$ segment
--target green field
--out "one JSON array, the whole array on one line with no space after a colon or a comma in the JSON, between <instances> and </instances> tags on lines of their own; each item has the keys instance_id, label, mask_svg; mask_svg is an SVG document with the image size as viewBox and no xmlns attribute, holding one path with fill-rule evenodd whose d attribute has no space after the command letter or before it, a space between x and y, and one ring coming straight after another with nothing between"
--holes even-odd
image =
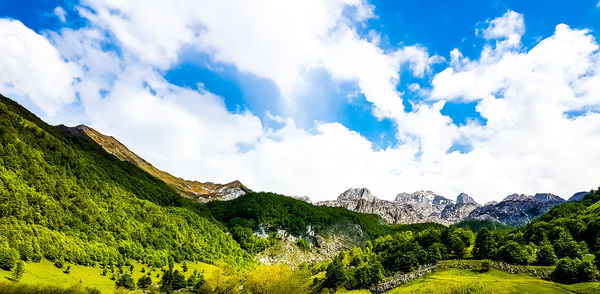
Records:
<instances>
[{"instance_id":1,"label":"green field","mask_svg":"<svg viewBox=\"0 0 600 294\"><path fill-rule=\"evenodd\" d=\"M116 288L115 281L110 279L111 275L110 270L106 276L102 276L102 269L98 267L89 267L77 265L71 265L70 273L67 274L63 272L64 268L60 269L54 266L50 261L44 260L38 263L30 262L26 263L26 271L19 283L37 285L52 285L67 288L73 286L81 286L99 289L102 293L113 293ZM212 278L218 269L216 266L203 263L187 262L188 266L188 270L185 274L187 278L195 269L204 274L206 278ZM142 276L146 274L150 268L134 262L133 276L136 281ZM156 268L151 274L153 283L158 283L162 271ZM0 276L3 282L10 282L11 273L0 269ZM181 264L175 264L175 269L181 270ZM146 273L140 272L143 267Z\"/></svg>"},{"instance_id":2,"label":"green field","mask_svg":"<svg viewBox=\"0 0 600 294\"><path fill-rule=\"evenodd\" d=\"M529 276L525 274L512 274L496 270L492 270L482 273L476 270L450 269L445 269L436 272L424 278L418 279L385 293L387 294L416 293L600 293L600 283L582 283L571 285L565 285L543 280Z\"/></svg>"}]
</instances>

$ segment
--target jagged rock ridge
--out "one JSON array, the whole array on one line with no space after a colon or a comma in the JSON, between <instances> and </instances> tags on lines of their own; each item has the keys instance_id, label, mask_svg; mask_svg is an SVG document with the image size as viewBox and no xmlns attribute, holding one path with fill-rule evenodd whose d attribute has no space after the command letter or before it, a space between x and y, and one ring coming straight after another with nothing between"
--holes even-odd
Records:
<instances>
[{"instance_id":1,"label":"jagged rock ridge","mask_svg":"<svg viewBox=\"0 0 600 294\"><path fill-rule=\"evenodd\" d=\"M489 203L482 207L475 209L469 214L468 219L487 219L499 222L507 225L518 226L525 225L537 217L548 211L553 207L566 201L557 195L546 193L539 193L534 195L513 194L506 197L500 203Z\"/></svg>"},{"instance_id":2,"label":"jagged rock ridge","mask_svg":"<svg viewBox=\"0 0 600 294\"><path fill-rule=\"evenodd\" d=\"M90 140L96 143L106 151L121 160L132 163L153 176L163 181L170 186L181 195L187 198L191 198L203 202L214 200L229 200L233 199L252 191L236 180L226 184L221 184L209 182L202 182L186 180L176 177L155 167L131 151L124 145L112 136L107 136L85 125L79 125L75 127L68 127L60 124L57 128L70 137L77 137Z\"/></svg>"},{"instance_id":3,"label":"jagged rock ridge","mask_svg":"<svg viewBox=\"0 0 600 294\"><path fill-rule=\"evenodd\" d=\"M480 206L476 203L460 203L456 204L451 200L430 191L418 191L411 194L407 193L399 193L394 201L381 200L376 197L366 188L355 188L347 190L338 196L337 200L322 201L315 204L320 205L339 207L343 207L350 210L363 213L377 214L385 221L389 223L400 224L431 222L435 222L445 224L451 224L457 222L466 218L473 209Z\"/></svg>"}]
</instances>

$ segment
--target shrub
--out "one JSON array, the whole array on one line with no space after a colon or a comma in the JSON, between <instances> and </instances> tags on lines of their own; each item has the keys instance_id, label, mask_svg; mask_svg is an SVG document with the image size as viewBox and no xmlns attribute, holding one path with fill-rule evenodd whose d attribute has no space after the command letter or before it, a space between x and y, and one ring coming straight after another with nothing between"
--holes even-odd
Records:
<instances>
[{"instance_id":1,"label":"shrub","mask_svg":"<svg viewBox=\"0 0 600 294\"><path fill-rule=\"evenodd\" d=\"M483 260L481 265L482 267L482 271L485 272L486 272L490 270L492 265L490 260Z\"/></svg>"}]
</instances>

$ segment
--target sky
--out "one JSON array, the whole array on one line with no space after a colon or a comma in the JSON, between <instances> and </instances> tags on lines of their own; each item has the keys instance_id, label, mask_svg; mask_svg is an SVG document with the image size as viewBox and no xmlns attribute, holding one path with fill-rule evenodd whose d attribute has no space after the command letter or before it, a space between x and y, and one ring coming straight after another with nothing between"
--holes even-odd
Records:
<instances>
[{"instance_id":1,"label":"sky","mask_svg":"<svg viewBox=\"0 0 600 294\"><path fill-rule=\"evenodd\" d=\"M392 200L397 193L430 190L452 199L463 191L482 203L501 200L508 194L547 192L567 198L574 193L600 187L600 54L599 49L600 1L450 1L278 0L232 1L163 0L129 1L110 0L20 1L0 0L0 93L14 99L51 124L85 124L114 137L155 166L184 179L224 183L238 179L252 190L311 197L313 201L332 199L348 188L368 187L379 198Z\"/></svg>"}]
</instances>

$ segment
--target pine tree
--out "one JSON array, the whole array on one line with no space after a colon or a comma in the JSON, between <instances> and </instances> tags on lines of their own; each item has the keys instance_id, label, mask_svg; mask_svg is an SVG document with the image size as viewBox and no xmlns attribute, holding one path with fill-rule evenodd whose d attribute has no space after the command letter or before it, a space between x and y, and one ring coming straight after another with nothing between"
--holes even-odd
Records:
<instances>
[{"instance_id":1,"label":"pine tree","mask_svg":"<svg viewBox=\"0 0 600 294\"><path fill-rule=\"evenodd\" d=\"M21 279L25 271L25 266L23 261L21 260L19 260L16 264L13 270L12 275L12 279L17 282Z\"/></svg>"}]
</instances>

